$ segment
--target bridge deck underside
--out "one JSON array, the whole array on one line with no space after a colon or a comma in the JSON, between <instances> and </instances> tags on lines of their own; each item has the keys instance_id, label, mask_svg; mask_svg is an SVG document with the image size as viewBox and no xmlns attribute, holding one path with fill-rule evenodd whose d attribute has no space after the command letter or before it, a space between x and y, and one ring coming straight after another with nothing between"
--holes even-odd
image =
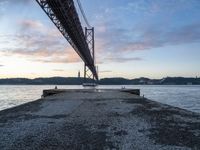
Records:
<instances>
[{"instance_id":1,"label":"bridge deck underside","mask_svg":"<svg viewBox=\"0 0 200 150\"><path fill-rule=\"evenodd\" d=\"M74 4L73 0L37 0L37 1L41 7L53 22L68 41L81 58L85 63L93 74L96 79L98 79L97 71L96 70L93 57L92 56L87 42L77 13Z\"/></svg>"}]
</instances>

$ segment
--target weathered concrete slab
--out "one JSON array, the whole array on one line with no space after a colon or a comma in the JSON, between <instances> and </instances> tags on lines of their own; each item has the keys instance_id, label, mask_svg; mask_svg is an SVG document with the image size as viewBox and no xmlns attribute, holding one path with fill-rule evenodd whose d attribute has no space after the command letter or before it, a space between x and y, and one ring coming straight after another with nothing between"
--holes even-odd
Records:
<instances>
[{"instance_id":1,"label":"weathered concrete slab","mask_svg":"<svg viewBox=\"0 0 200 150\"><path fill-rule=\"evenodd\" d=\"M100 89L96 88L98 89L92 87L91 89L89 86L89 89L53 89L43 90L43 94L42 97L45 97L53 95L58 94L65 92L65 93L70 92L81 92L79 91L84 92L101 92L106 91L125 92L133 94L140 96L140 89L124 89L126 88L122 89L124 88L120 89Z\"/></svg>"},{"instance_id":2,"label":"weathered concrete slab","mask_svg":"<svg viewBox=\"0 0 200 150\"><path fill-rule=\"evenodd\" d=\"M142 149L146 150L191 149L200 149L200 114L194 113L184 110L148 100L132 94L116 91L103 90L103 91L88 90L84 91L81 90L77 91L70 90L70 91L41 99L18 107L6 110L0 112L0 149L3 150L30 150L41 149L45 150L79 149L134 149L138 150Z\"/></svg>"}]
</instances>

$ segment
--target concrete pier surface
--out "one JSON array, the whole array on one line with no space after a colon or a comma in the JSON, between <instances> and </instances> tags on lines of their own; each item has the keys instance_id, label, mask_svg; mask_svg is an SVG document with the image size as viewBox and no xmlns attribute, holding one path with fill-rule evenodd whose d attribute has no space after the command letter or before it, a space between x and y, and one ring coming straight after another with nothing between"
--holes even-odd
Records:
<instances>
[{"instance_id":1,"label":"concrete pier surface","mask_svg":"<svg viewBox=\"0 0 200 150\"><path fill-rule=\"evenodd\" d=\"M6 110L0 112L0 150L70 150L75 149L79 150L84 149L89 150L98 149L100 150L105 149L140 150L185 150L189 149L200 150L200 114L158 103L127 92L123 92L112 90L67 90L64 92L50 96L13 108Z\"/></svg>"}]
</instances>

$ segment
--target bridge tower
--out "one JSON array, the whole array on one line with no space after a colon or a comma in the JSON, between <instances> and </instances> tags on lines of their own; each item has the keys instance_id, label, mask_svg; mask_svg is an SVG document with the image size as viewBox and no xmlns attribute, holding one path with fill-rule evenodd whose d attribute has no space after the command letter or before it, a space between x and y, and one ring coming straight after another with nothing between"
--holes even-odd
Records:
<instances>
[{"instance_id":1,"label":"bridge tower","mask_svg":"<svg viewBox=\"0 0 200 150\"><path fill-rule=\"evenodd\" d=\"M93 64L89 64L84 63L84 78L86 82L86 78L93 79L93 80L95 79L93 73L91 73L90 69L88 67L91 65L91 66L95 66L95 49L94 44L95 46L94 33L94 27L90 28L85 27L85 35L86 41L88 44L89 49L92 57L93 59Z\"/></svg>"}]
</instances>

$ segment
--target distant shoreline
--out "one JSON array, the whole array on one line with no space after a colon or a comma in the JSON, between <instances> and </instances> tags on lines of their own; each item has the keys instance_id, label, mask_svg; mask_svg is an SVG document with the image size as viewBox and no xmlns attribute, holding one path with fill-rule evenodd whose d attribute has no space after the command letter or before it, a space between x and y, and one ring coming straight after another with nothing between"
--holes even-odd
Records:
<instances>
[{"instance_id":1,"label":"distant shoreline","mask_svg":"<svg viewBox=\"0 0 200 150\"><path fill-rule=\"evenodd\" d=\"M119 78L105 78L101 79L98 81L96 81L97 84L102 85L200 85L200 78L195 78L175 77L168 77L160 79L151 79L142 77L140 78L133 79ZM0 85L81 85L85 82L93 82L90 79L84 80L84 78L72 77L52 77L48 78L37 78L33 79L23 78L14 78L0 79Z\"/></svg>"}]
</instances>

